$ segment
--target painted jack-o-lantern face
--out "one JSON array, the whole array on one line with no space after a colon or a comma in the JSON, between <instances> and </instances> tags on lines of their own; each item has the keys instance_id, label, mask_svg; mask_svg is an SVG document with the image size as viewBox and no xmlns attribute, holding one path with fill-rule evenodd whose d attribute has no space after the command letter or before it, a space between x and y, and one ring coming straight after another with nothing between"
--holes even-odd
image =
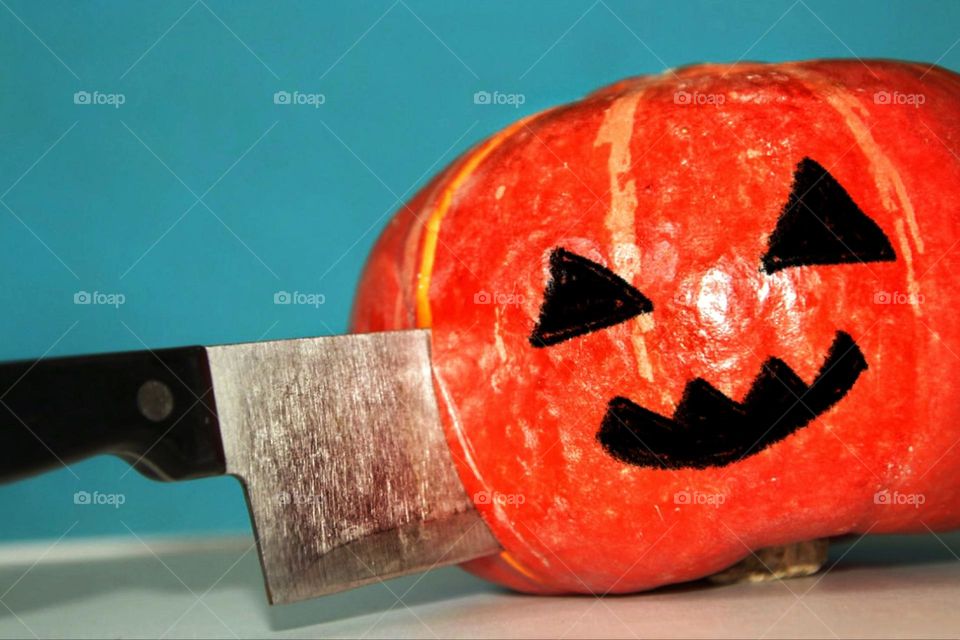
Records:
<instances>
[{"instance_id":1,"label":"painted jack-o-lantern face","mask_svg":"<svg viewBox=\"0 0 960 640\"><path fill-rule=\"evenodd\" d=\"M598 435L599 442L615 458L634 465L660 468L722 466L756 453L811 422L846 395L867 365L859 348L851 335L839 330L818 373L809 386L782 360L773 356L766 360L742 403L734 402L701 377L689 382L671 420L619 396L611 400ZM769 240L768 250L759 261L767 274L791 267L895 260L896 254L884 232L860 210L840 184L817 162L806 157L798 165L788 202ZM551 279L546 288L539 320L530 337L532 347L545 347L608 327L655 310L653 303L629 283L605 267L559 247L550 257Z\"/></svg>"},{"instance_id":2,"label":"painted jack-o-lantern face","mask_svg":"<svg viewBox=\"0 0 960 640\"><path fill-rule=\"evenodd\" d=\"M354 325L358 331L431 326L436 386L451 447L463 480L506 552L468 567L487 577L527 591L631 591L705 576L737 561L752 549L848 533L936 529L960 525L960 402L960 319L952 275L960 264L960 162L950 146L960 140L960 79L944 70L885 62L819 62L698 68L618 83L581 101L515 124L470 152L432 182L390 225L371 257L357 300ZM923 101L877 100L880 92L925 96ZM883 499L877 495L923 495L922 504Z\"/></svg>"}]
</instances>

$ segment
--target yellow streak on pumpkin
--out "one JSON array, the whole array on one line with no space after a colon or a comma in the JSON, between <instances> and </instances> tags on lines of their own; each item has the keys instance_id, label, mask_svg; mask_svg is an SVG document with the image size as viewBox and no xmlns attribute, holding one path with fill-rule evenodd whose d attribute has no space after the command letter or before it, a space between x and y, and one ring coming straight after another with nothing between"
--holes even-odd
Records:
<instances>
[{"instance_id":1,"label":"yellow streak on pumpkin","mask_svg":"<svg viewBox=\"0 0 960 640\"><path fill-rule=\"evenodd\" d=\"M915 276L913 265L913 258L904 225L903 220L899 219L894 222L896 233L902 256L907 268L907 272L909 299L910 304L913 306L915 315L918 316L922 315L920 307L920 299L919 284Z\"/></svg>"},{"instance_id":2,"label":"yellow streak on pumpkin","mask_svg":"<svg viewBox=\"0 0 960 640\"><path fill-rule=\"evenodd\" d=\"M501 332L502 309L499 305L495 310L494 336L495 342L495 347L501 362L502 363L507 363L508 356L504 341Z\"/></svg>"},{"instance_id":3,"label":"yellow streak on pumpkin","mask_svg":"<svg viewBox=\"0 0 960 640\"><path fill-rule=\"evenodd\" d=\"M631 339L639 373L642 377L649 381L653 381L653 372L652 367L646 347L644 334L652 329L654 323L651 314L645 314L636 318L634 323L638 330L631 333Z\"/></svg>"},{"instance_id":4,"label":"yellow streak on pumpkin","mask_svg":"<svg viewBox=\"0 0 960 640\"><path fill-rule=\"evenodd\" d=\"M417 327L426 328L432 326L432 312L429 299L429 287L434 266L440 226L453 201L455 194L487 156L507 138L539 114L535 114L519 120L493 136L473 151L444 189L437 205L427 221L424 234L420 268L417 281Z\"/></svg>"},{"instance_id":5,"label":"yellow streak on pumpkin","mask_svg":"<svg viewBox=\"0 0 960 640\"><path fill-rule=\"evenodd\" d=\"M608 108L594 142L594 147L610 144L608 168L610 182L610 208L605 220L605 225L610 232L613 244L613 259L618 272L629 281L637 271L635 216L637 205L635 181L628 178L621 186L622 179L631 167L630 145L633 133L635 110L644 92L638 91L618 98Z\"/></svg>"},{"instance_id":6,"label":"yellow streak on pumpkin","mask_svg":"<svg viewBox=\"0 0 960 640\"><path fill-rule=\"evenodd\" d=\"M534 582L542 585L543 581L536 576L527 568L523 565L514 557L506 551L502 551L500 554L500 558L512 568Z\"/></svg>"},{"instance_id":7,"label":"yellow streak on pumpkin","mask_svg":"<svg viewBox=\"0 0 960 640\"><path fill-rule=\"evenodd\" d=\"M868 160L872 174L885 208L892 213L896 213L898 207L894 200L894 194L904 217L896 221L898 246L907 268L907 288L912 295L910 301L914 314L920 317L921 311L918 296L919 288L913 265L913 255L908 237L902 228L904 219L918 253L924 254L924 245L916 218L916 213L907 193L903 180L890 158L885 154L871 134L870 129L856 111L866 111L857 97L836 87L833 83L815 73L793 68L792 73L812 91L820 93L840 115ZM806 81L816 77L816 85Z\"/></svg>"},{"instance_id":8,"label":"yellow streak on pumpkin","mask_svg":"<svg viewBox=\"0 0 960 640\"><path fill-rule=\"evenodd\" d=\"M644 94L643 89L627 93L613 101L606 111L594 142L594 147L610 144L608 163L610 207L604 222L611 235L613 266L619 275L632 284L639 269L640 256L636 243L636 221L635 216L638 203L636 193L635 181L627 176L632 164L630 146L634 129L635 115L638 104ZM631 341L639 375L649 381L653 381L653 372L643 334L645 325L640 321L636 325L639 330L631 332Z\"/></svg>"}]
</instances>

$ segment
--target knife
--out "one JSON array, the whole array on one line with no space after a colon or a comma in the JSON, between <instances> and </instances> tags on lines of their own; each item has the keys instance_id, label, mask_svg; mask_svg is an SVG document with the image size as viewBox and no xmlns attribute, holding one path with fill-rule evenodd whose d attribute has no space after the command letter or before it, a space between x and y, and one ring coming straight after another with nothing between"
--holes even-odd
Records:
<instances>
[{"instance_id":1,"label":"knife","mask_svg":"<svg viewBox=\"0 0 960 640\"><path fill-rule=\"evenodd\" d=\"M288 603L501 552L500 545L484 523L458 477L440 421L431 375L429 330L401 331L56 358L0 364L0 481L12 481L94 455L111 454L121 457L148 478L170 481L230 474L239 479L245 491L270 604Z\"/></svg>"}]
</instances>

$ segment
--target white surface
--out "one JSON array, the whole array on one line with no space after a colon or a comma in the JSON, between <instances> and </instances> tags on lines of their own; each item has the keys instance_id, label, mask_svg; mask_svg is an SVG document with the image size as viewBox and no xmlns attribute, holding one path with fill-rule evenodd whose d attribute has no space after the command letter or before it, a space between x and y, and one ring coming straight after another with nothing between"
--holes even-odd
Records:
<instances>
[{"instance_id":1,"label":"white surface","mask_svg":"<svg viewBox=\"0 0 960 640\"><path fill-rule=\"evenodd\" d=\"M62 542L52 548L45 544L0 547L0 637L347 637L521 636L530 637L954 637L960 634L960 534L932 537L867 538L854 545L835 545L830 557L836 568L817 576L783 582L722 587L687 585L634 596L548 598L518 595L498 589L452 567L303 603L271 608L266 604L255 550L248 539L203 540L196 542L120 541Z\"/></svg>"}]
</instances>

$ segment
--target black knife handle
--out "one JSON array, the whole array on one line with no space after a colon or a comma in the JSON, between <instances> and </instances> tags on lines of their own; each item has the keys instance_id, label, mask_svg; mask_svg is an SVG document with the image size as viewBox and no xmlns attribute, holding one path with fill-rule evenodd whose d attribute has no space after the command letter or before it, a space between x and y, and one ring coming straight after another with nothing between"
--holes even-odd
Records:
<instances>
[{"instance_id":1,"label":"black knife handle","mask_svg":"<svg viewBox=\"0 0 960 640\"><path fill-rule=\"evenodd\" d=\"M128 461L140 472L154 479L175 480L224 474L224 459L206 351L203 347L182 348L0 363L0 482L14 480L99 454L114 454Z\"/></svg>"}]
</instances>

